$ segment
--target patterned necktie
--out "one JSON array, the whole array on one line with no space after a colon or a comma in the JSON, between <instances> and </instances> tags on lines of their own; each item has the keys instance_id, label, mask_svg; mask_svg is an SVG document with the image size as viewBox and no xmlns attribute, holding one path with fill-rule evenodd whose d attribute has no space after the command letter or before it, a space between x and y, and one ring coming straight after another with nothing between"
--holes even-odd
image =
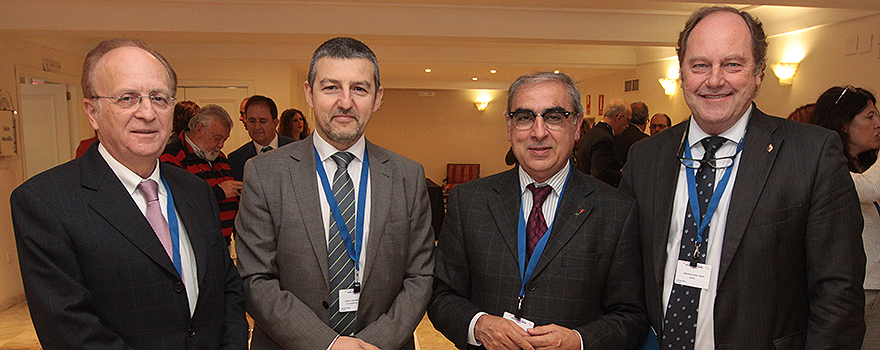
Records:
<instances>
[{"instance_id":1,"label":"patterned necktie","mask_svg":"<svg viewBox=\"0 0 880 350\"><path fill-rule=\"evenodd\" d=\"M266 146L261 149L261 153L265 153L274 149L273 148L272 146Z\"/></svg>"},{"instance_id":2,"label":"patterned necktie","mask_svg":"<svg viewBox=\"0 0 880 350\"><path fill-rule=\"evenodd\" d=\"M552 187L550 186L535 187L534 182L526 187L533 193L533 206L529 215L526 228L527 240L526 255L529 259L537 244L543 236L547 229L545 218L543 214L542 205L552 189Z\"/></svg>"},{"instance_id":3,"label":"patterned necktie","mask_svg":"<svg viewBox=\"0 0 880 350\"><path fill-rule=\"evenodd\" d=\"M337 332L342 335L350 335L354 333L356 317L356 312L339 312L339 291L352 288L355 281L354 275L355 267L346 250L343 239L332 215L331 214L329 241L328 248L329 252L328 257L332 304L330 309L331 313L329 325ZM337 166L332 185L333 194L337 202L345 224L354 240L354 233L355 195L352 181L347 171L348 164L355 157L349 152L337 152L331 156Z\"/></svg>"},{"instance_id":4,"label":"patterned necktie","mask_svg":"<svg viewBox=\"0 0 880 350\"><path fill-rule=\"evenodd\" d=\"M673 284L668 306L665 314L663 335L661 341L661 349L678 349L687 350L694 349L698 311L701 289L694 287ZM715 153L727 139L717 136L711 136L701 140L705 152L695 177L701 214L701 218L703 218L713 193L713 184L715 180L715 168L707 164L706 160L714 158ZM691 206L688 204L679 255L679 260L690 261L695 250L695 241L698 230L696 223L692 215ZM698 259L698 263L705 263L709 229L707 225Z\"/></svg>"},{"instance_id":5,"label":"patterned necktie","mask_svg":"<svg viewBox=\"0 0 880 350\"><path fill-rule=\"evenodd\" d=\"M159 239L169 257L173 260L173 248L169 226L167 220L162 214L158 196L158 185L156 181L149 179L140 183L137 188L143 195L147 202L147 206L145 216L150 225Z\"/></svg>"}]
</instances>

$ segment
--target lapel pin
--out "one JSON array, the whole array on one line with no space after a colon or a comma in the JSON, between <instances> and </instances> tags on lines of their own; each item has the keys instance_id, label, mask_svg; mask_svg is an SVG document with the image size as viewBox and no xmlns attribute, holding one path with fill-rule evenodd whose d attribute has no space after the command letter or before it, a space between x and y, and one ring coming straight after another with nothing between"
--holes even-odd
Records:
<instances>
[{"instance_id":1,"label":"lapel pin","mask_svg":"<svg viewBox=\"0 0 880 350\"><path fill-rule=\"evenodd\" d=\"M578 217L580 214L584 213L584 209L580 209L580 211L574 215L576 216L574 217Z\"/></svg>"},{"instance_id":2,"label":"lapel pin","mask_svg":"<svg viewBox=\"0 0 880 350\"><path fill-rule=\"evenodd\" d=\"M772 152L773 148L773 145L772 144L768 144L767 148L767 152Z\"/></svg>"}]
</instances>

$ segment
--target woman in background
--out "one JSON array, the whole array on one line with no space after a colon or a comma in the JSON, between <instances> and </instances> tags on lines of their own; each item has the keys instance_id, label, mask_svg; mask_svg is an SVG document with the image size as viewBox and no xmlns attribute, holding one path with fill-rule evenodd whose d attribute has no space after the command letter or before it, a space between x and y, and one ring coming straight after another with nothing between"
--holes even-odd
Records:
<instances>
[{"instance_id":1,"label":"woman in background","mask_svg":"<svg viewBox=\"0 0 880 350\"><path fill-rule=\"evenodd\" d=\"M820 96L816 103L811 119L813 123L835 131L839 134L843 144L843 149L861 204L864 226L862 235L867 261L864 285L866 300L865 318L867 329L862 349L880 349L880 288L880 202L880 165L873 166L877 159L880 146L880 118L876 106L876 98L869 91L851 86L844 87L832 87Z\"/></svg>"},{"instance_id":2,"label":"woman in background","mask_svg":"<svg viewBox=\"0 0 880 350\"><path fill-rule=\"evenodd\" d=\"M200 111L200 106L194 102L190 101L180 101L175 105L173 115L172 133L169 138L169 143L178 138L180 133L184 130L188 128L188 124L191 118Z\"/></svg>"},{"instance_id":3,"label":"woman in background","mask_svg":"<svg viewBox=\"0 0 880 350\"><path fill-rule=\"evenodd\" d=\"M291 108L282 112L278 128L278 132L280 135L289 137L295 140L301 140L308 136L309 132L307 123L301 111Z\"/></svg>"}]
</instances>

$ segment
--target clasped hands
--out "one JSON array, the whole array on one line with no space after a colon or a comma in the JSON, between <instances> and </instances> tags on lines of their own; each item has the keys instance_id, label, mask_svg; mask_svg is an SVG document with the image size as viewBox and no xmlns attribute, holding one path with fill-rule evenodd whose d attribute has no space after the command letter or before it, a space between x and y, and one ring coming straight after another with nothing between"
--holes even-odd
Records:
<instances>
[{"instance_id":1,"label":"clasped hands","mask_svg":"<svg viewBox=\"0 0 880 350\"><path fill-rule=\"evenodd\" d=\"M553 324L531 328L527 332L512 321L496 316L486 314L479 317L474 328L474 337L488 350L522 350L564 349L581 350L581 340L576 331Z\"/></svg>"}]
</instances>

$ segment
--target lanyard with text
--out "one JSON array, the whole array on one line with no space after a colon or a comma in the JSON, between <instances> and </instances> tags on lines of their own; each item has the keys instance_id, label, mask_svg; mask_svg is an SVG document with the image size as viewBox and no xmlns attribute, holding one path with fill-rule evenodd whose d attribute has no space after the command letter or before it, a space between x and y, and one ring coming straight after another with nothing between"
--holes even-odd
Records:
<instances>
[{"instance_id":1,"label":"lanyard with text","mask_svg":"<svg viewBox=\"0 0 880 350\"><path fill-rule=\"evenodd\" d=\"M173 256L172 261L182 280L183 279L179 243L179 228L172 193L163 175L161 179L167 194L167 211L169 228L173 250Z\"/></svg>"},{"instance_id":2,"label":"lanyard with text","mask_svg":"<svg viewBox=\"0 0 880 350\"><path fill-rule=\"evenodd\" d=\"M695 172L694 168L686 167L687 180L688 186L689 202L695 223L698 229L695 241L695 251L692 257L691 266L696 268L699 257L699 250L704 240L704 233L716 211L723 193L725 190L732 172L733 164L726 168L720 181L717 182L716 186L703 218L696 214L700 213L700 208L696 185ZM743 147L744 134L738 144L734 157L738 156ZM685 147L685 158L691 158L691 147Z\"/></svg>"},{"instance_id":3,"label":"lanyard with text","mask_svg":"<svg viewBox=\"0 0 880 350\"><path fill-rule=\"evenodd\" d=\"M366 190L369 172L369 164L367 150L364 150L363 165L361 170L360 183L358 191L354 242L352 239L351 230L347 227L343 218L338 204L329 183L328 177L316 148L315 153L316 168L322 183L324 193L330 207L332 214L349 256L353 260L356 271L356 274L359 274L359 261L362 248L362 244L364 229L364 223L366 196ZM357 280L357 275L355 279L354 292L356 293L360 291L360 284Z\"/></svg>"},{"instance_id":4,"label":"lanyard with text","mask_svg":"<svg viewBox=\"0 0 880 350\"><path fill-rule=\"evenodd\" d=\"M520 292L518 298L517 312L516 317L521 318L521 312L522 302L525 296L525 289L526 285L530 280L538 261L544 250L549 239L555 220L549 225L545 233L537 243L526 265L526 222L521 203L520 207L517 234L518 243L519 269L522 283ZM563 194L572 170L570 167L557 202L557 211L562 199Z\"/></svg>"}]
</instances>

